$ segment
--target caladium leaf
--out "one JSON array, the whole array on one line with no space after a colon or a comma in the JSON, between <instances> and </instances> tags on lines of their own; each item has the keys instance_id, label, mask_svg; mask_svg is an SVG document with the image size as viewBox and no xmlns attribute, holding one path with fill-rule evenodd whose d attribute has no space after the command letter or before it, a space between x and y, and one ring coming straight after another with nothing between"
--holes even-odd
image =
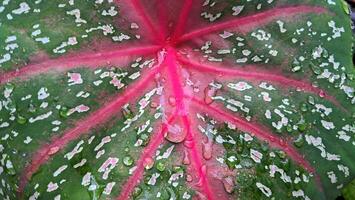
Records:
<instances>
[{"instance_id":1,"label":"caladium leaf","mask_svg":"<svg viewBox=\"0 0 355 200\"><path fill-rule=\"evenodd\" d=\"M346 197L351 198L348 185L354 179L355 165L353 154L355 149L354 132L354 70L352 62L352 35L347 8L342 0L270 0L266 1L232 0L70 0L4 1L0 5L0 142L0 199L260 199L334 199L341 194L342 188L347 187Z\"/></svg>"}]
</instances>

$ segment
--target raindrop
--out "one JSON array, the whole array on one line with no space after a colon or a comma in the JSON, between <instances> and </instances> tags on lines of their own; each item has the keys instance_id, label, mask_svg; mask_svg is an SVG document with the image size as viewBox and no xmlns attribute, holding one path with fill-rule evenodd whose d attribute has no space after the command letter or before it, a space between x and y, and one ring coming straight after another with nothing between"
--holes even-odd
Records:
<instances>
[{"instance_id":1,"label":"raindrop","mask_svg":"<svg viewBox=\"0 0 355 200\"><path fill-rule=\"evenodd\" d=\"M321 74L321 68L313 63L313 61L312 63L311 61L309 65L311 69L314 73L315 74L317 75Z\"/></svg>"},{"instance_id":2,"label":"raindrop","mask_svg":"<svg viewBox=\"0 0 355 200\"><path fill-rule=\"evenodd\" d=\"M133 118L133 113L128 104L127 104L123 107L122 108L122 113L125 119L129 119Z\"/></svg>"},{"instance_id":3,"label":"raindrop","mask_svg":"<svg viewBox=\"0 0 355 200\"><path fill-rule=\"evenodd\" d=\"M142 189L138 186L136 187L135 187L132 193L133 198L137 198L142 192Z\"/></svg>"},{"instance_id":4,"label":"raindrop","mask_svg":"<svg viewBox=\"0 0 355 200\"><path fill-rule=\"evenodd\" d=\"M169 97L168 101L171 106L175 106L176 104L176 98L172 97Z\"/></svg>"},{"instance_id":5,"label":"raindrop","mask_svg":"<svg viewBox=\"0 0 355 200\"><path fill-rule=\"evenodd\" d=\"M166 167L164 163L161 161L159 161L156 165L157 170L161 172L163 172L164 171Z\"/></svg>"},{"instance_id":6,"label":"raindrop","mask_svg":"<svg viewBox=\"0 0 355 200\"><path fill-rule=\"evenodd\" d=\"M307 128L307 124L304 120L303 118L299 123L298 121L297 127L298 125L298 129L301 133L302 132L306 131Z\"/></svg>"},{"instance_id":7,"label":"raindrop","mask_svg":"<svg viewBox=\"0 0 355 200\"><path fill-rule=\"evenodd\" d=\"M319 93L319 96L322 98L324 98L326 95L324 91L322 89Z\"/></svg>"},{"instance_id":8,"label":"raindrop","mask_svg":"<svg viewBox=\"0 0 355 200\"><path fill-rule=\"evenodd\" d=\"M279 158L284 159L286 158L286 153L284 151L280 150L276 152L278 153L277 154Z\"/></svg>"},{"instance_id":9,"label":"raindrop","mask_svg":"<svg viewBox=\"0 0 355 200\"><path fill-rule=\"evenodd\" d=\"M60 110L59 111L60 116L64 118L67 118L68 117L69 109L65 106L61 106Z\"/></svg>"},{"instance_id":10,"label":"raindrop","mask_svg":"<svg viewBox=\"0 0 355 200\"><path fill-rule=\"evenodd\" d=\"M186 179L187 182L191 182L193 179L191 175L189 174L187 174Z\"/></svg>"},{"instance_id":11,"label":"raindrop","mask_svg":"<svg viewBox=\"0 0 355 200\"><path fill-rule=\"evenodd\" d=\"M134 162L132 157L130 156L125 156L123 159L123 164L128 167L132 166Z\"/></svg>"},{"instance_id":12,"label":"raindrop","mask_svg":"<svg viewBox=\"0 0 355 200\"><path fill-rule=\"evenodd\" d=\"M150 107L155 109L156 108L160 105L158 103L153 101L152 103L151 101Z\"/></svg>"},{"instance_id":13,"label":"raindrop","mask_svg":"<svg viewBox=\"0 0 355 200\"><path fill-rule=\"evenodd\" d=\"M235 184L234 183L233 178L230 176L227 177L222 180L224 188L226 191L226 192L231 194L232 192L233 194Z\"/></svg>"},{"instance_id":14,"label":"raindrop","mask_svg":"<svg viewBox=\"0 0 355 200\"><path fill-rule=\"evenodd\" d=\"M169 141L173 143L180 143L184 141L186 137L187 133L187 132L183 130L180 126L176 125L172 126L169 126L169 130L168 131L165 135L165 138Z\"/></svg>"},{"instance_id":15,"label":"raindrop","mask_svg":"<svg viewBox=\"0 0 355 200\"><path fill-rule=\"evenodd\" d=\"M303 146L304 142L303 136L301 135L299 135L294 141L294 145L299 148Z\"/></svg>"},{"instance_id":16,"label":"raindrop","mask_svg":"<svg viewBox=\"0 0 355 200\"><path fill-rule=\"evenodd\" d=\"M208 160L212 158L212 149L213 141L209 139L208 139L207 143L202 143L202 150L204 159Z\"/></svg>"},{"instance_id":17,"label":"raindrop","mask_svg":"<svg viewBox=\"0 0 355 200\"><path fill-rule=\"evenodd\" d=\"M324 58L328 58L329 54L327 50L324 48L322 54Z\"/></svg>"},{"instance_id":18,"label":"raindrop","mask_svg":"<svg viewBox=\"0 0 355 200\"><path fill-rule=\"evenodd\" d=\"M153 158L149 157L147 157L146 159L145 157L143 164L144 168L148 170L152 168L154 164L154 162Z\"/></svg>"},{"instance_id":19,"label":"raindrop","mask_svg":"<svg viewBox=\"0 0 355 200\"><path fill-rule=\"evenodd\" d=\"M213 98L216 94L217 93L217 89L214 87L209 86L205 88L204 93L204 102L209 105L209 104L213 103L214 99L213 101Z\"/></svg>"},{"instance_id":20,"label":"raindrop","mask_svg":"<svg viewBox=\"0 0 355 200\"><path fill-rule=\"evenodd\" d=\"M300 108L301 111L303 112L307 112L308 110L308 105L305 103L301 103Z\"/></svg>"},{"instance_id":21,"label":"raindrop","mask_svg":"<svg viewBox=\"0 0 355 200\"><path fill-rule=\"evenodd\" d=\"M195 141L188 139L184 141L184 146L191 149L192 148L194 147L194 142Z\"/></svg>"},{"instance_id":22,"label":"raindrop","mask_svg":"<svg viewBox=\"0 0 355 200\"><path fill-rule=\"evenodd\" d=\"M52 155L58 152L59 151L59 147L57 146L53 146L55 147L51 147L48 152L48 155Z\"/></svg>"},{"instance_id":23,"label":"raindrop","mask_svg":"<svg viewBox=\"0 0 355 200\"><path fill-rule=\"evenodd\" d=\"M188 165L191 163L190 160L188 152L186 150L184 151L183 164Z\"/></svg>"},{"instance_id":24,"label":"raindrop","mask_svg":"<svg viewBox=\"0 0 355 200\"><path fill-rule=\"evenodd\" d=\"M148 135L144 133L145 134L140 134L138 137L138 139L142 141L142 144L140 145L145 146L149 143L149 136Z\"/></svg>"},{"instance_id":25,"label":"raindrop","mask_svg":"<svg viewBox=\"0 0 355 200\"><path fill-rule=\"evenodd\" d=\"M30 104L28 108L28 112L33 113L35 113L37 110L33 104Z\"/></svg>"},{"instance_id":26,"label":"raindrop","mask_svg":"<svg viewBox=\"0 0 355 200\"><path fill-rule=\"evenodd\" d=\"M17 118L17 123L21 124L25 124L27 121L28 120L24 117L20 115L18 115Z\"/></svg>"},{"instance_id":27,"label":"raindrop","mask_svg":"<svg viewBox=\"0 0 355 200\"><path fill-rule=\"evenodd\" d=\"M309 96L308 99L308 103L310 103L312 105L316 104L315 103L315 99L311 96Z\"/></svg>"}]
</instances>

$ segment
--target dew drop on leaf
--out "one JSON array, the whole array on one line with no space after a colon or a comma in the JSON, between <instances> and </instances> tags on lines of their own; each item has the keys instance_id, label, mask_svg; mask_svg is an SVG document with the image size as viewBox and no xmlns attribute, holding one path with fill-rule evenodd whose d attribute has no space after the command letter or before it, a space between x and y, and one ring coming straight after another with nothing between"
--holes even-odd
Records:
<instances>
[{"instance_id":1,"label":"dew drop on leaf","mask_svg":"<svg viewBox=\"0 0 355 200\"><path fill-rule=\"evenodd\" d=\"M27 119L24 117L20 115L18 115L17 118L17 123L22 124L26 124L27 123Z\"/></svg>"},{"instance_id":2,"label":"dew drop on leaf","mask_svg":"<svg viewBox=\"0 0 355 200\"><path fill-rule=\"evenodd\" d=\"M158 171L163 172L164 171L166 167L164 163L162 161L158 161L160 162L157 162L156 167Z\"/></svg>"},{"instance_id":3,"label":"dew drop on leaf","mask_svg":"<svg viewBox=\"0 0 355 200\"><path fill-rule=\"evenodd\" d=\"M132 157L130 156L125 156L123 159L123 164L128 167L132 166L134 162Z\"/></svg>"},{"instance_id":4,"label":"dew drop on leaf","mask_svg":"<svg viewBox=\"0 0 355 200\"><path fill-rule=\"evenodd\" d=\"M142 192L142 191L141 187L138 186L134 188L132 194L133 198L137 198Z\"/></svg>"},{"instance_id":5,"label":"dew drop on leaf","mask_svg":"<svg viewBox=\"0 0 355 200\"><path fill-rule=\"evenodd\" d=\"M154 159L150 157L149 157L145 158L145 159L143 163L144 168L148 170L152 168L154 165Z\"/></svg>"},{"instance_id":6,"label":"dew drop on leaf","mask_svg":"<svg viewBox=\"0 0 355 200\"><path fill-rule=\"evenodd\" d=\"M169 141L173 143L180 143L184 141L186 137L187 133L186 131L182 129L179 125L170 125L168 131L165 135L165 138Z\"/></svg>"},{"instance_id":7,"label":"dew drop on leaf","mask_svg":"<svg viewBox=\"0 0 355 200\"><path fill-rule=\"evenodd\" d=\"M183 164L188 165L191 163L189 156L189 154L187 150L184 151Z\"/></svg>"},{"instance_id":8,"label":"dew drop on leaf","mask_svg":"<svg viewBox=\"0 0 355 200\"><path fill-rule=\"evenodd\" d=\"M299 148L303 146L304 142L303 136L301 135L299 135L294 141L294 145Z\"/></svg>"}]
</instances>

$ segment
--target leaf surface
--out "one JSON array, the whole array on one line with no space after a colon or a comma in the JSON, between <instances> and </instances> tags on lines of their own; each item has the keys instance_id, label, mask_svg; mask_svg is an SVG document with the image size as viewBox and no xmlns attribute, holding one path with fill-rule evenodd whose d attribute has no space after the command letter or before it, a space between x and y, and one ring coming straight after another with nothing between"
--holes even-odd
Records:
<instances>
[{"instance_id":1,"label":"leaf surface","mask_svg":"<svg viewBox=\"0 0 355 200\"><path fill-rule=\"evenodd\" d=\"M302 0L239 1L221 0L103 0L6 1L0 3L0 154L0 198L8 199L210 199L334 199L341 194L341 189L354 180L355 164L353 159L354 145L354 70L352 60L352 35L347 8L341 0L328 1Z\"/></svg>"}]
</instances>

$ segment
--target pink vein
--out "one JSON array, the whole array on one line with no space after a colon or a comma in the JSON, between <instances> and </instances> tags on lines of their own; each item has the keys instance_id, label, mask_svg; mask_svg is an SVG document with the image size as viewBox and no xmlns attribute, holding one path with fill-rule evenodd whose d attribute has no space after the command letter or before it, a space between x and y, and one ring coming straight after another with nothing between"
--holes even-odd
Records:
<instances>
[{"instance_id":1,"label":"pink vein","mask_svg":"<svg viewBox=\"0 0 355 200\"><path fill-rule=\"evenodd\" d=\"M189 150L192 157L192 161L196 170L200 178L203 190L209 200L214 199L212 193L208 184L206 175L203 171L202 166L202 162L195 145L194 146L195 141L191 131L190 122L187 116L187 113L185 109L184 100L184 93L179 74L178 69L176 55L176 50L168 47L167 50L167 54L165 60L168 70L169 76L176 102L176 107L178 114L182 115L182 119L187 133L187 138L191 140L192 144L192 148Z\"/></svg>"},{"instance_id":2,"label":"pink vein","mask_svg":"<svg viewBox=\"0 0 355 200\"><path fill-rule=\"evenodd\" d=\"M186 115L182 116L182 117L185 128L187 132L187 138L190 142L191 140L191 148L187 148L192 158L191 159L195 169L198 171L198 175L200 179L199 182L201 184L206 195L208 200L210 200L214 199L212 192L210 189L205 172L203 170L202 160L199 154L195 144L195 139L191 131L191 127L190 122L187 116Z\"/></svg>"},{"instance_id":3,"label":"pink vein","mask_svg":"<svg viewBox=\"0 0 355 200\"><path fill-rule=\"evenodd\" d=\"M295 148L279 137L261 127L260 125L249 122L239 117L233 115L221 109L216 107L217 106L208 105L202 101L190 96L186 96L186 98L191 99L193 104L202 110L208 113L212 116L219 120L223 121L227 121L235 124L240 130L252 133L258 138L269 142L271 146L278 148L284 151L292 159L301 166L303 167L311 173L315 173L315 169L306 161L302 155L295 150Z\"/></svg>"},{"instance_id":4,"label":"pink vein","mask_svg":"<svg viewBox=\"0 0 355 200\"><path fill-rule=\"evenodd\" d=\"M166 38L167 30L166 30L168 18L167 11L167 1L159 1L157 6L158 8L158 14L159 24L160 30L165 39Z\"/></svg>"},{"instance_id":5,"label":"pink vein","mask_svg":"<svg viewBox=\"0 0 355 200\"><path fill-rule=\"evenodd\" d=\"M88 134L90 130L100 124L104 123L115 115L120 109L123 105L132 100L138 97L141 93L149 84L156 74L161 69L161 65L155 67L148 72L146 76L143 77L135 83L131 84L132 86L127 87L123 93L118 94L114 100L98 110L91 114L86 118L80 121L76 124L75 128L71 129L66 132L59 138L53 138L50 144L42 146L37 152L33 155L31 163L25 168L22 176L19 189L19 192L21 195L28 181L37 170L47 161L54 155L49 152L56 148L55 153L62 149L70 142L78 138L84 134Z\"/></svg>"},{"instance_id":6,"label":"pink vein","mask_svg":"<svg viewBox=\"0 0 355 200\"><path fill-rule=\"evenodd\" d=\"M157 30L156 29L153 24L151 20L147 15L144 10L143 6L141 4L140 0L131 0L131 2L134 8L138 15L142 18L143 22L147 27L150 31L151 33L153 38L155 38L157 43L162 44L163 40L164 40L164 36Z\"/></svg>"},{"instance_id":7,"label":"pink vein","mask_svg":"<svg viewBox=\"0 0 355 200\"><path fill-rule=\"evenodd\" d=\"M184 31L188 18L189 15L192 7L193 0L185 0L184 5L180 14L179 19L178 17L178 22L176 26L175 30L172 36L172 41L173 41L181 35Z\"/></svg>"},{"instance_id":8,"label":"pink vein","mask_svg":"<svg viewBox=\"0 0 355 200\"><path fill-rule=\"evenodd\" d=\"M336 105L340 106L339 102L332 96L326 93L326 92L319 88L314 87L309 83L302 81L289 78L279 75L273 74L266 72L253 72L240 70L230 66L226 67L209 65L210 64L202 64L190 61L186 59L180 57L177 59L188 67L192 68L201 72L216 74L226 76L233 76L237 78L243 78L247 80L259 80L257 81L263 80L282 85L284 87L291 87L304 90L304 91L319 95L322 93L324 94L324 98L330 101Z\"/></svg>"},{"instance_id":9,"label":"pink vein","mask_svg":"<svg viewBox=\"0 0 355 200\"><path fill-rule=\"evenodd\" d=\"M153 156L156 150L159 146L164 140L164 135L167 131L168 129L168 125L172 123L175 118L174 114L167 122L162 124L162 128L160 132L161 133L156 134L152 137L151 141L148 146L144 149L142 155L139 159L136 166L137 166L133 174L122 187L122 190L120 194L117 198L117 200L127 200L132 192L134 188L139 182L143 175L144 169L144 165L145 159L146 159Z\"/></svg>"},{"instance_id":10,"label":"pink vein","mask_svg":"<svg viewBox=\"0 0 355 200\"><path fill-rule=\"evenodd\" d=\"M276 8L248 16L242 17L232 20L220 23L213 25L208 25L203 27L199 29L183 35L179 38L178 42L180 42L192 39L201 36L226 29L231 28L242 28L249 25L254 24L258 25L266 23L283 16L288 17L299 14L314 13L322 13L326 11L326 9L321 7L317 7L301 5L302 6L297 6L280 8Z\"/></svg>"},{"instance_id":11,"label":"pink vein","mask_svg":"<svg viewBox=\"0 0 355 200\"><path fill-rule=\"evenodd\" d=\"M137 47L131 48L113 51L94 53L83 54L81 55L44 61L44 62L36 64L31 64L23 67L17 70L5 73L0 75L0 84L2 84L11 81L16 78L25 78L47 72L52 72L65 71L76 68L83 67L97 68L100 65L105 64L110 61L115 60L121 57L135 55L144 55L156 52L161 46L155 46Z\"/></svg>"}]
</instances>

